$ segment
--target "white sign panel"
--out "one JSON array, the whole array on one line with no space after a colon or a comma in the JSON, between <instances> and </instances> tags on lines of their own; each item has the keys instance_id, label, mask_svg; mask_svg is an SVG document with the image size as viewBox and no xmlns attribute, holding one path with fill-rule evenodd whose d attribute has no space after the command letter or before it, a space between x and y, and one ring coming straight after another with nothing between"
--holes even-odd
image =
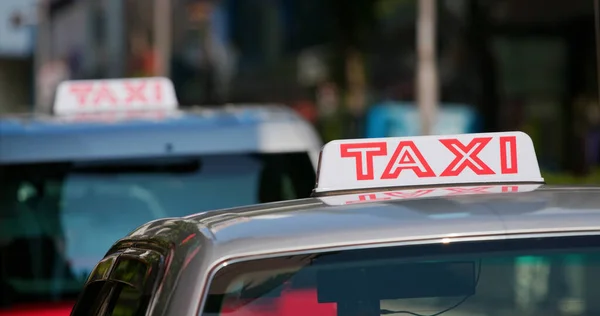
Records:
<instances>
[{"instance_id":1,"label":"white sign panel","mask_svg":"<svg viewBox=\"0 0 600 316\"><path fill-rule=\"evenodd\" d=\"M178 102L172 82L168 78L156 77L150 78L118 79L67 81L63 82L58 86L53 109L56 115L107 112L151 110L175 110L178 106Z\"/></svg>"},{"instance_id":2,"label":"white sign panel","mask_svg":"<svg viewBox=\"0 0 600 316\"><path fill-rule=\"evenodd\" d=\"M543 183L532 141L529 136L521 132L504 132L499 133L464 134L453 135L337 140L326 144L322 150L316 192L365 189L370 188L403 187L431 185L453 185L487 183L505 183L526 182Z\"/></svg>"}]
</instances>

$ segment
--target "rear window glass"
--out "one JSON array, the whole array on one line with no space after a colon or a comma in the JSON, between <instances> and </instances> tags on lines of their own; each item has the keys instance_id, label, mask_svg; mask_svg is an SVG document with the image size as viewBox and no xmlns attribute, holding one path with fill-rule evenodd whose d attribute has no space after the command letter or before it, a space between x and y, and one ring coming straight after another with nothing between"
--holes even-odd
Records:
<instances>
[{"instance_id":1,"label":"rear window glass","mask_svg":"<svg viewBox=\"0 0 600 316\"><path fill-rule=\"evenodd\" d=\"M532 315L536 316L559 315L600 315L600 303L596 298L600 290L600 239L596 236L524 239L509 241L488 241L362 249L320 254L308 254L256 260L228 264L216 273L210 284L202 316L274 315L281 316L309 315L334 316L415 315Z\"/></svg>"}]
</instances>

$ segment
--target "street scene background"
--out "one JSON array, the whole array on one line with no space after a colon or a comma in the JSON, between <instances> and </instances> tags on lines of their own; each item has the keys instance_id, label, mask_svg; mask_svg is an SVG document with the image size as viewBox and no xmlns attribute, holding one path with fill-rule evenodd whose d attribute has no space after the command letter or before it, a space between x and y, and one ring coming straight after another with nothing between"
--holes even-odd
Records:
<instances>
[{"instance_id":1,"label":"street scene background","mask_svg":"<svg viewBox=\"0 0 600 316\"><path fill-rule=\"evenodd\" d=\"M88 0L4 0L0 6L0 112L49 111L56 85L62 80L154 76L167 76L173 81L183 107L195 105L218 106L227 103L276 103L291 106L316 125L324 141L352 137L407 136L420 133L417 105L419 52L418 45L419 6L416 0ZM599 182L600 142L598 93L594 23L594 4L592 0L438 0L434 9L432 39L437 80L438 119L431 132L455 132L523 130L533 138L540 162L549 183Z\"/></svg>"},{"instance_id":2,"label":"street scene background","mask_svg":"<svg viewBox=\"0 0 600 316\"><path fill-rule=\"evenodd\" d=\"M31 113L51 114L58 83L68 80L149 77L161 76L172 80L181 109L197 107L219 108L229 104L279 104L293 109L316 127L324 143L333 139L483 132L523 131L532 137L544 179L550 184L600 184L600 112L598 76L598 7L593 0L94 0L0 0L0 114ZM0 193L6 210L0 238L10 268L1 268L2 274L16 280L15 272L32 261L32 267L49 266L46 254L13 241L20 239L32 244L39 236L7 223L31 207L43 216L19 219L28 228L41 223L39 249L62 255L72 248L82 252L70 257L82 259L73 285L64 282L61 295L77 293L91 270L110 244L146 220L126 204L112 204L104 197L83 200L64 213L60 190L84 194L84 184L118 188L106 195L119 195L122 186L143 182L175 211L200 211L194 201L202 201L208 209L221 208L207 202L255 201L255 195L209 177L199 186L187 178L172 183L157 175L152 182L136 175L122 176L123 182L82 177L61 189L63 174L70 173L50 165L49 170L7 167L13 184L3 184ZM502 288L497 292L526 307L555 303L566 306L564 314L575 315L580 301L574 299L589 277L570 266L583 265L563 258L521 262L511 257L500 270L488 270L488 290L492 295L498 284L511 278L520 281L509 294ZM216 156L203 159L205 169L248 164L240 189L255 185L259 167L271 164L271 160ZM295 174L308 175L313 171L309 158L290 162ZM18 283L25 293L38 291L39 278L31 277L32 283ZM59 213L72 216L65 234L57 221ZM495 307L484 302L474 304L472 315L480 315L480 308ZM42 185L21 190L29 176ZM11 309L18 302L7 295L0 296ZM268 185L277 189L283 186L276 176ZM589 290L588 306L595 304L595 290ZM302 186L311 190L315 181L302 179ZM62 273L50 272L52 280L62 280ZM167 217L145 212L148 220ZM597 271L596 261L589 261L589 271ZM502 315L506 311L486 311L485 315ZM576 290L549 293L555 288ZM296 161L305 161L306 173ZM219 193L233 191L226 199ZM589 208L598 207L590 197ZM534 200L532 210L541 207ZM169 218L183 215L169 213Z\"/></svg>"}]
</instances>

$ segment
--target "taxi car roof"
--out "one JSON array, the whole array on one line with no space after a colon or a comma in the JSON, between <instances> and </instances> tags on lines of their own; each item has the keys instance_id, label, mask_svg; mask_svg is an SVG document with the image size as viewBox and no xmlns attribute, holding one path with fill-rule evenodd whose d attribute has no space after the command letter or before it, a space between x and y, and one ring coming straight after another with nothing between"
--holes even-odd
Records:
<instances>
[{"instance_id":1,"label":"taxi car roof","mask_svg":"<svg viewBox=\"0 0 600 316\"><path fill-rule=\"evenodd\" d=\"M195 228L189 233L201 235L205 258L210 262L217 262L231 258L284 253L320 249L336 249L350 246L396 242L438 242L445 237L455 241L488 238L510 238L548 233L563 234L579 234L600 233L600 187L577 187L544 186L532 192L479 194L374 202L340 206L328 206L317 198L280 202L201 213L183 218L157 220L141 227L121 241L166 237L164 228L170 226L181 227L187 224ZM182 240L170 240L169 243L177 244Z\"/></svg>"},{"instance_id":2,"label":"taxi car roof","mask_svg":"<svg viewBox=\"0 0 600 316\"><path fill-rule=\"evenodd\" d=\"M304 151L311 147L317 150L321 147L317 137L310 127L293 110L278 106L237 106L214 109L200 108L183 111L174 111L171 115L161 119L125 119L107 123L100 121L87 120L73 121L60 116L38 114L5 116L0 118L0 163L15 163L48 162L69 160L80 161L101 159L130 158L179 154L202 154L240 152L271 152ZM278 133L268 132L275 128ZM130 146L133 142L137 146Z\"/></svg>"}]
</instances>

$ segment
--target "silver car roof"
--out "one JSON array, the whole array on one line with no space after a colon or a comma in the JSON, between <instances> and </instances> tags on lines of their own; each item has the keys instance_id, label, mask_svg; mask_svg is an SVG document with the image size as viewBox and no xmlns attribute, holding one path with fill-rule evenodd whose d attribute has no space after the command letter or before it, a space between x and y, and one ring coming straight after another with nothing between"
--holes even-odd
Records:
<instances>
[{"instance_id":1,"label":"silver car roof","mask_svg":"<svg viewBox=\"0 0 600 316\"><path fill-rule=\"evenodd\" d=\"M204 236L206 246L211 248L209 261L223 261L229 258L292 252L301 250L335 248L351 245L411 241L438 240L445 237L454 240L487 236L498 238L510 235L550 233L584 233L600 231L600 187L563 187L543 186L533 192L478 194L364 203L354 205L334 206L327 205L317 198L271 203L203 213L180 219L168 219L156 221L141 227L128 237L136 239L160 234L161 224L180 221L197 225Z\"/></svg>"},{"instance_id":2,"label":"silver car roof","mask_svg":"<svg viewBox=\"0 0 600 316\"><path fill-rule=\"evenodd\" d=\"M224 264L248 259L369 247L399 244L418 244L472 240L487 240L525 237L591 235L600 233L600 187L561 187L543 186L535 191L525 192L478 194L409 199L338 206L328 205L318 198L313 198L272 203L207 212L182 218L161 219L144 225L112 247L109 255L136 245L149 244L160 245L172 256L156 296L150 315L198 315L211 278Z\"/></svg>"}]
</instances>

